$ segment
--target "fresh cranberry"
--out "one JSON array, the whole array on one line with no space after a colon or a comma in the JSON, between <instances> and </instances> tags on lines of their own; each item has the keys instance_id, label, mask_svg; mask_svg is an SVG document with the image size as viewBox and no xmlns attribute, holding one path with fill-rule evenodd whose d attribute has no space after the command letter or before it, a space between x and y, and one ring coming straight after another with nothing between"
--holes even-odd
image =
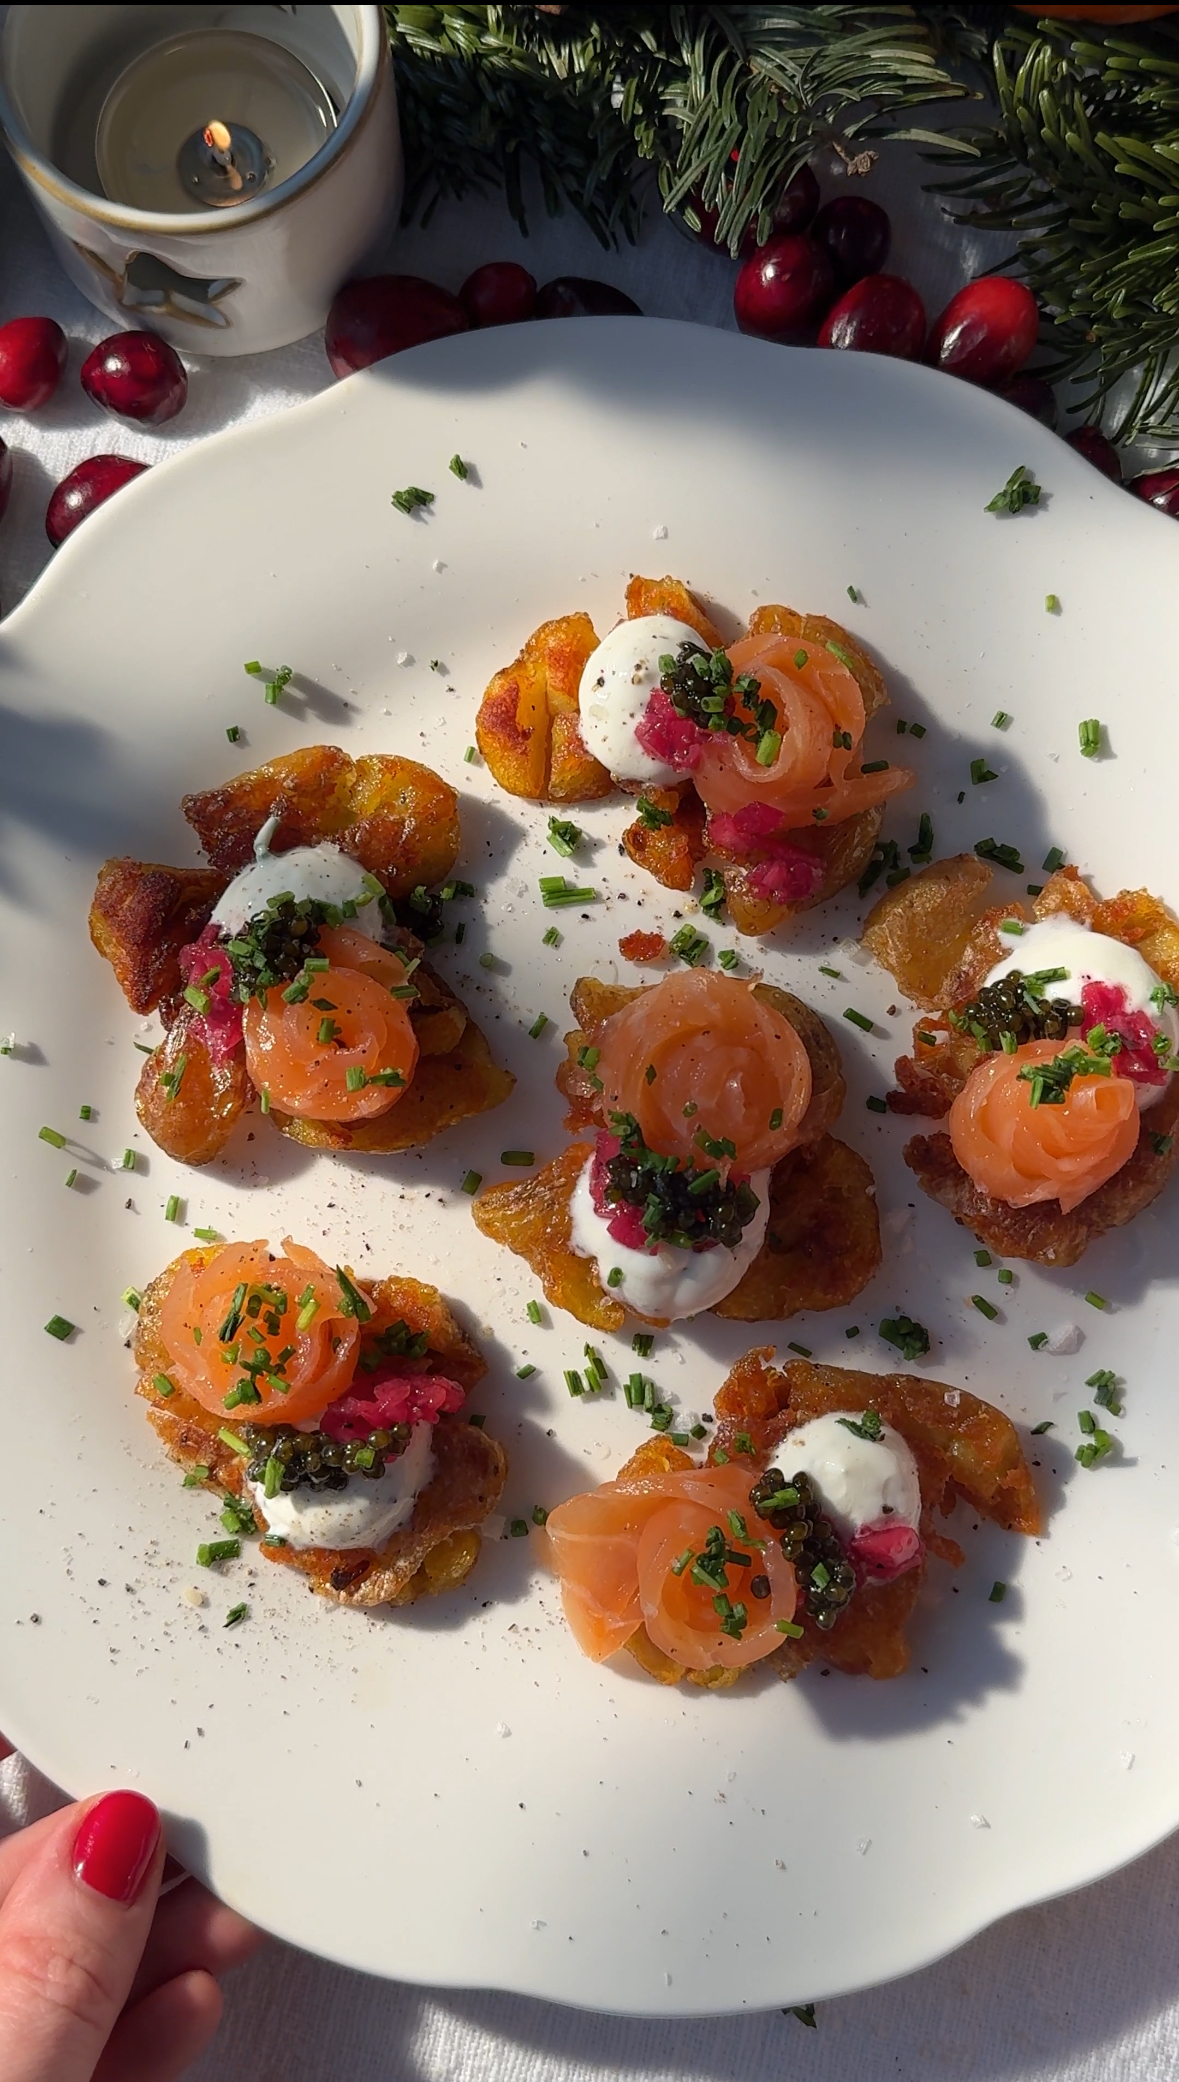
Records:
<instances>
[{"instance_id":1,"label":"fresh cranberry","mask_svg":"<svg viewBox=\"0 0 1179 2082\"><path fill-rule=\"evenodd\" d=\"M325 331L325 348L333 373L340 378L413 346L468 329L468 316L458 298L428 280L410 275L382 275L348 282L337 292L329 311Z\"/></svg>"},{"instance_id":2,"label":"fresh cranberry","mask_svg":"<svg viewBox=\"0 0 1179 2082\"><path fill-rule=\"evenodd\" d=\"M885 210L867 198L854 195L845 195L832 200L820 209L811 228L811 236L827 252L837 284L847 288L866 276L878 274L882 269L891 245L891 221Z\"/></svg>"},{"instance_id":3,"label":"fresh cranberry","mask_svg":"<svg viewBox=\"0 0 1179 2082\"><path fill-rule=\"evenodd\" d=\"M1057 402L1052 386L1042 378L1024 372L1017 376L997 393L1006 401L1050 428L1055 428L1057 417Z\"/></svg>"},{"instance_id":4,"label":"fresh cranberry","mask_svg":"<svg viewBox=\"0 0 1179 2082\"><path fill-rule=\"evenodd\" d=\"M566 318L590 315L642 315L640 308L629 296L612 285L592 278L568 276L554 279L541 287L536 297L535 316L539 319Z\"/></svg>"},{"instance_id":5,"label":"fresh cranberry","mask_svg":"<svg viewBox=\"0 0 1179 2082\"><path fill-rule=\"evenodd\" d=\"M1096 468L1116 483L1122 482L1122 470L1119 456L1113 445L1097 426L1084 424L1065 435L1066 442ZM1135 490L1146 479L1137 479L1131 483ZM1169 473L1151 473L1151 483L1156 475L1165 476ZM1151 498L1150 492L1141 492L1140 496Z\"/></svg>"},{"instance_id":6,"label":"fresh cranberry","mask_svg":"<svg viewBox=\"0 0 1179 2082\"><path fill-rule=\"evenodd\" d=\"M0 440L0 518L2 518L9 504L13 478L13 465L12 454L6 443Z\"/></svg>"},{"instance_id":7,"label":"fresh cranberry","mask_svg":"<svg viewBox=\"0 0 1179 2082\"><path fill-rule=\"evenodd\" d=\"M48 505L45 524L48 538L55 549L86 518L115 492L150 466L119 455L101 454L86 458L56 486Z\"/></svg>"},{"instance_id":8,"label":"fresh cranberry","mask_svg":"<svg viewBox=\"0 0 1179 2082\"><path fill-rule=\"evenodd\" d=\"M734 289L734 311L740 331L778 342L796 341L806 335L832 302L835 278L826 252L808 237L785 233L772 238L741 266Z\"/></svg>"},{"instance_id":9,"label":"fresh cranberry","mask_svg":"<svg viewBox=\"0 0 1179 2082\"><path fill-rule=\"evenodd\" d=\"M947 372L981 384L1000 385L1011 381L1020 371L1035 346L1039 327L1039 312L1034 297L1024 284L1004 276L983 276L967 284L951 300L933 324L926 349L926 359Z\"/></svg>"},{"instance_id":10,"label":"fresh cranberry","mask_svg":"<svg viewBox=\"0 0 1179 2082\"><path fill-rule=\"evenodd\" d=\"M14 409L32 411L44 405L54 394L65 368L67 353L66 337L58 323L46 317L21 317L0 326L0 402Z\"/></svg>"},{"instance_id":11,"label":"fresh cranberry","mask_svg":"<svg viewBox=\"0 0 1179 2082\"><path fill-rule=\"evenodd\" d=\"M537 289L535 278L521 265L512 262L487 263L474 271L463 283L458 294L472 329L530 320L535 312Z\"/></svg>"},{"instance_id":12,"label":"fresh cranberry","mask_svg":"<svg viewBox=\"0 0 1179 2082\"><path fill-rule=\"evenodd\" d=\"M920 352L926 333L926 314L922 300L914 288L902 278L886 274L871 274L854 283L829 310L818 335L818 346L873 353L913 360Z\"/></svg>"},{"instance_id":13,"label":"fresh cranberry","mask_svg":"<svg viewBox=\"0 0 1179 2082\"><path fill-rule=\"evenodd\" d=\"M143 424L156 425L175 417L184 406L188 389L186 370L175 350L160 337L148 331L130 331L112 336L99 343L85 360L80 373L83 389L94 402L112 414Z\"/></svg>"},{"instance_id":14,"label":"fresh cranberry","mask_svg":"<svg viewBox=\"0 0 1179 2082\"><path fill-rule=\"evenodd\" d=\"M774 208L770 235L804 232L813 219L820 200L819 184L809 164L804 164L787 184ZM703 204L698 197L692 197L693 207L701 222L700 238L706 243L719 244L716 235L719 213L717 209ZM739 245L739 255L744 260L757 250L756 220L746 228ZM739 155L735 151L732 156L736 160Z\"/></svg>"},{"instance_id":15,"label":"fresh cranberry","mask_svg":"<svg viewBox=\"0 0 1179 2082\"><path fill-rule=\"evenodd\" d=\"M1179 517L1179 468L1167 469L1145 473L1129 480L1128 488L1137 496L1173 517Z\"/></svg>"}]
</instances>

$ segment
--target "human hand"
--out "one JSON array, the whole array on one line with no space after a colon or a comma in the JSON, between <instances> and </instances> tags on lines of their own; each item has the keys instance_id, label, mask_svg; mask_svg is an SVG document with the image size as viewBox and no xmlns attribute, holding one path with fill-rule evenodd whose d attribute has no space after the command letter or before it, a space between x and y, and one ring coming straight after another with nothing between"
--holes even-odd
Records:
<instances>
[{"instance_id":1,"label":"human hand","mask_svg":"<svg viewBox=\"0 0 1179 2082\"><path fill-rule=\"evenodd\" d=\"M261 1941L259 1933L190 1878L159 1900L166 1855L158 1813L151 1801L136 1792L117 1791L72 1804L0 1843L0 2074L5 2082L172 2082L202 2051L218 2025L222 2005L216 1976L246 1958ZM0 1757L10 1751L0 1739Z\"/></svg>"}]
</instances>

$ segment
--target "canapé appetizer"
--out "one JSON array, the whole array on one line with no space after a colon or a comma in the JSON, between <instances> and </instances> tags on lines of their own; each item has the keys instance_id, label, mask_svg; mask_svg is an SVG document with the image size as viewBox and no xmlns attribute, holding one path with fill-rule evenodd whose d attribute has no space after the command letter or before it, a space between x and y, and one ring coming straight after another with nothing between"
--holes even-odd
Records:
<instances>
[{"instance_id":1,"label":"canap\u00e9 appetizer","mask_svg":"<svg viewBox=\"0 0 1179 2082\"><path fill-rule=\"evenodd\" d=\"M846 1095L837 1047L818 1016L794 996L767 985L692 968L648 988L629 988L581 978L571 995L576 1027L556 1080L571 1104L565 1121L579 1139L531 1178L486 1189L472 1204L479 1229L529 1260L550 1300L597 1329L617 1329L630 1314L659 1325L707 1310L743 1320L780 1320L802 1309L841 1306L861 1290L880 1263L879 1226L871 1172L863 1159L829 1133Z\"/></svg>"},{"instance_id":2,"label":"canap\u00e9 appetizer","mask_svg":"<svg viewBox=\"0 0 1179 2082\"><path fill-rule=\"evenodd\" d=\"M258 1240L186 1251L162 1272L141 1298L133 1349L150 1422L190 1482L234 1500L236 1524L261 1531L261 1555L305 1573L314 1592L353 1605L404 1604L462 1583L478 1558L481 1524L498 1501L508 1469L504 1449L462 1413L466 1396L487 1368L437 1289L408 1278L360 1281L288 1239L278 1254Z\"/></svg>"},{"instance_id":3,"label":"canap\u00e9 appetizer","mask_svg":"<svg viewBox=\"0 0 1179 2082\"><path fill-rule=\"evenodd\" d=\"M569 1623L582 1651L598 1662L624 1648L658 1681L724 1688L759 1661L789 1679L815 1658L847 1673L889 1678L906 1669L910 1653L906 1630L931 1555L958 1566L963 1551L933 1523L962 1497L976 1513L1026 1535L1038 1532L1041 1520L1030 1471L1011 1420L980 1398L917 1376L870 1374L796 1360L778 1369L768 1349L751 1351L736 1364L716 1397L717 1426L703 1466L665 1438L644 1441L613 1480L550 1511L545 1528Z\"/></svg>"},{"instance_id":4,"label":"canap\u00e9 appetizer","mask_svg":"<svg viewBox=\"0 0 1179 2082\"><path fill-rule=\"evenodd\" d=\"M721 878L731 918L741 932L762 933L833 895L861 873L874 850L885 801L913 783L912 771L863 754L865 724L889 700L880 672L847 631L829 619L770 604L754 611L746 636L728 647L699 602L679 580L633 578L626 591L626 615L601 641L585 613L564 616L534 631L516 661L493 676L476 721L479 746L495 778L509 792L538 802L571 803L609 795L618 785L638 795L637 818L623 836L627 853L668 888L687 890L704 862Z\"/></svg>"},{"instance_id":5,"label":"canap\u00e9 appetizer","mask_svg":"<svg viewBox=\"0 0 1179 2082\"><path fill-rule=\"evenodd\" d=\"M947 1119L948 1131L912 1139L903 1153L920 1186L990 1247L1006 1255L1064 1267L1075 1263L1094 1238L1133 1219L1160 1194L1179 1160L1175 1137L1179 1106L1179 921L1145 890L1099 900L1072 866L1057 869L1031 904L993 905L990 867L971 854L935 863L882 898L867 919L864 942L924 1012L916 1024L913 1055L899 1059L892 1110Z\"/></svg>"},{"instance_id":6,"label":"canap\u00e9 appetizer","mask_svg":"<svg viewBox=\"0 0 1179 2082\"><path fill-rule=\"evenodd\" d=\"M421 1145L447 1126L503 1102L515 1080L492 1062L486 1041L448 986L421 958L440 900L429 891L450 873L459 849L456 792L427 767L393 754L353 758L323 745L287 755L181 804L211 866L186 870L116 858L101 869L89 919L92 941L109 961L133 1011L160 1011L167 1035L143 1065L135 1098L140 1122L158 1146L180 1161L201 1165L219 1153L246 1106L256 1101L286 1135L313 1147L389 1152Z\"/></svg>"}]
</instances>

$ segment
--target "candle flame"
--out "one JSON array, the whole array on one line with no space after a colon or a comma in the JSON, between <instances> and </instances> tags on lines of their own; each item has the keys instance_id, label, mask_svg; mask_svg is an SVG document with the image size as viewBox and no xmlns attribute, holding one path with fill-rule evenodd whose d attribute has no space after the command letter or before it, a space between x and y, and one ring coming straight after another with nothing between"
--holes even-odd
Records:
<instances>
[{"instance_id":1,"label":"candle flame","mask_svg":"<svg viewBox=\"0 0 1179 2082\"><path fill-rule=\"evenodd\" d=\"M232 141L230 132L226 125L218 121L212 121L203 131L203 141L211 149L223 152L229 150Z\"/></svg>"}]
</instances>

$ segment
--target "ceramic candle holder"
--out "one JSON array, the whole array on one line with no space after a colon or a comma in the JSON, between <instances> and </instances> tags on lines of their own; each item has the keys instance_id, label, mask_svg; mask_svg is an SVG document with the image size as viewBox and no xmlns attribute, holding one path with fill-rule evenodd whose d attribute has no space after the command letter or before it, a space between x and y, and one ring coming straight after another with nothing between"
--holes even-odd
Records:
<instances>
[{"instance_id":1,"label":"ceramic candle holder","mask_svg":"<svg viewBox=\"0 0 1179 2082\"><path fill-rule=\"evenodd\" d=\"M282 346L320 327L335 290L396 219L404 178L395 93L383 10L376 6L13 5L0 36L0 127L69 277L122 329L143 324L189 354L240 355Z\"/></svg>"}]
</instances>

